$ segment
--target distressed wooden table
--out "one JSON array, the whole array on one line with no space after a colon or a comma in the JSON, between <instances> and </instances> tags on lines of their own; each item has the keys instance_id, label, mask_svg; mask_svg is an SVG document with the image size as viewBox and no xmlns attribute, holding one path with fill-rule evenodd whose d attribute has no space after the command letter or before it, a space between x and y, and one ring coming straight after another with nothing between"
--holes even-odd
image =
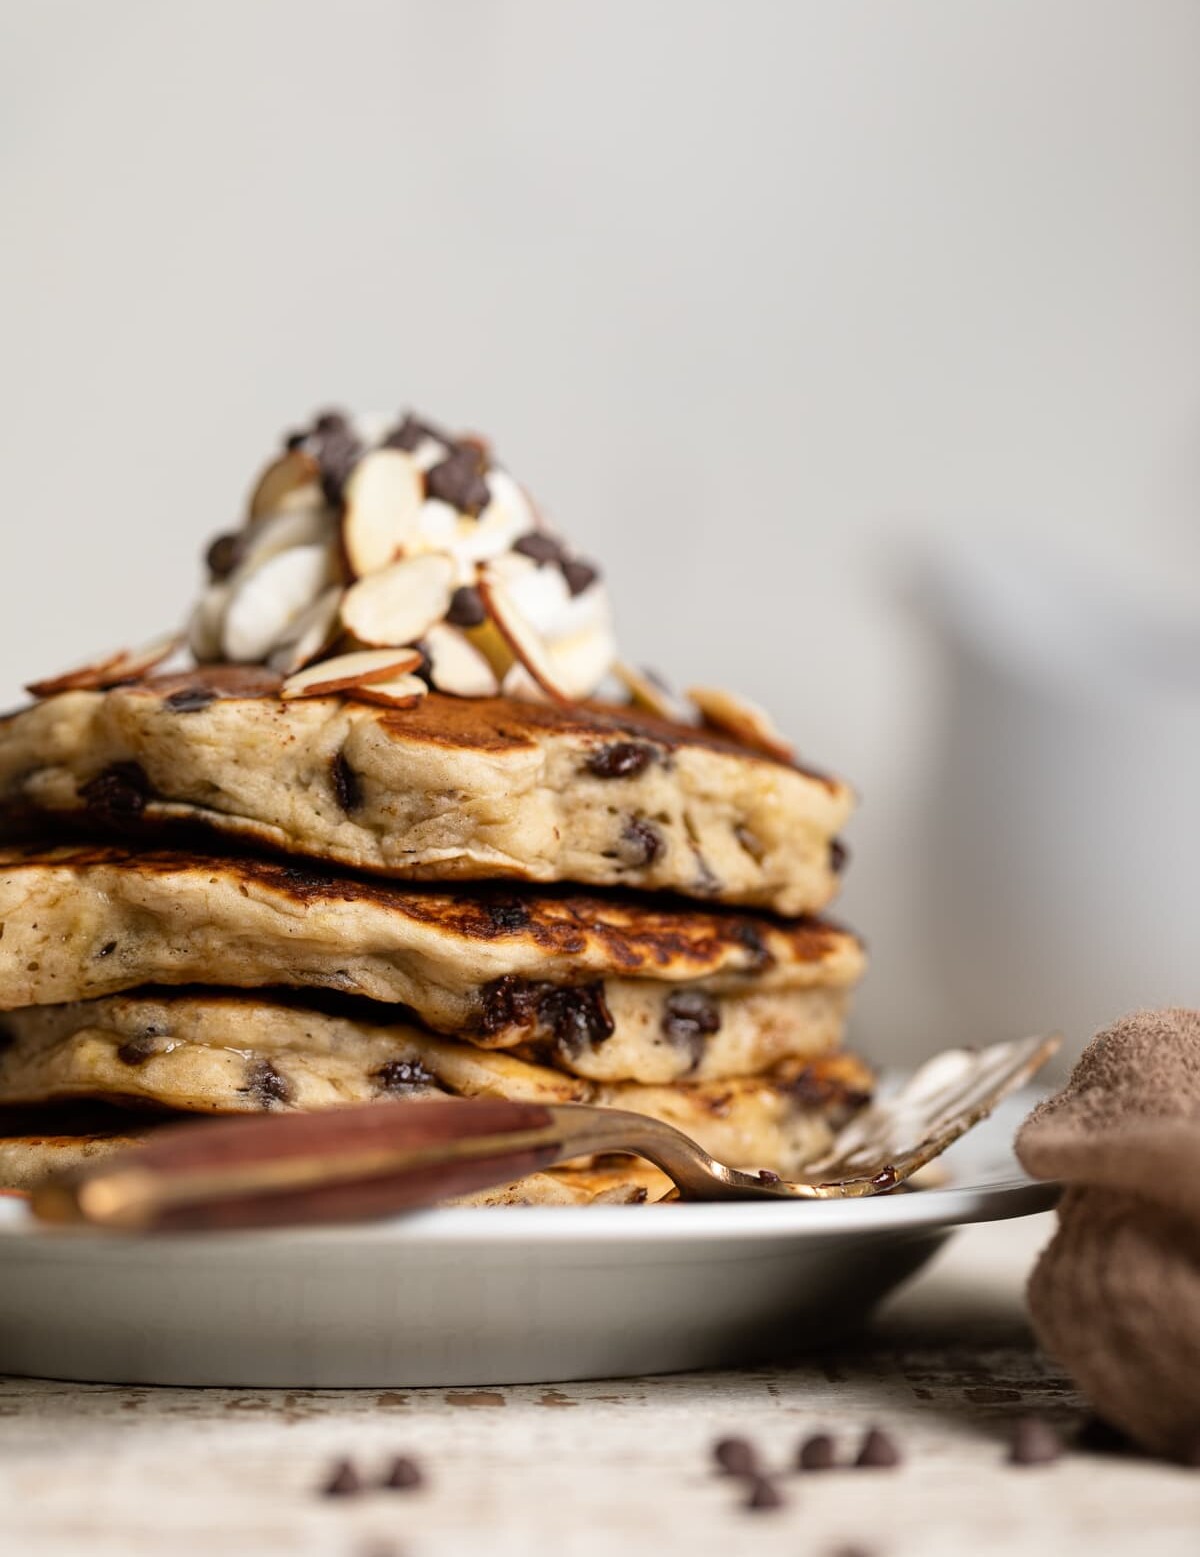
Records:
<instances>
[{"instance_id":1,"label":"distressed wooden table","mask_svg":"<svg viewBox=\"0 0 1200 1557\"><path fill-rule=\"evenodd\" d=\"M1036 1353L1019 1300L1024 1273L1050 1229L1049 1217L962 1232L860 1339L796 1364L735 1372L508 1389L310 1392L122 1388L15 1379L0 1380L0 1551L23 1554L332 1554L348 1557L430 1557L664 1553L781 1557L957 1557L990 1553L1195 1554L1200 1550L1200 1474L1125 1456L1070 1452L1053 1465L1017 1468L1005 1462L1014 1422L1033 1412L1071 1433L1087 1413L1059 1370ZM779 1468L789 1465L800 1438L825 1429L850 1453L869 1424L882 1424L904 1453L898 1469L795 1474L780 1478L784 1507L747 1513L737 1484L712 1472L709 1450L720 1435L745 1435ZM418 1458L428 1478L421 1490L326 1498L319 1490L334 1461L348 1456L368 1479L401 1452Z\"/></svg>"}]
</instances>

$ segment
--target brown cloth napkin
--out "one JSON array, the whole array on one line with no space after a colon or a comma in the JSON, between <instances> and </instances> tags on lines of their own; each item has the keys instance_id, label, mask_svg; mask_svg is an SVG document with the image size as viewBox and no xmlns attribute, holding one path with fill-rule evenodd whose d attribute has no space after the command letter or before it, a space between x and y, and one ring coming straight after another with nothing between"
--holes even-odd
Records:
<instances>
[{"instance_id":1,"label":"brown cloth napkin","mask_svg":"<svg viewBox=\"0 0 1200 1557\"><path fill-rule=\"evenodd\" d=\"M1085 1050L1063 1092L1037 1107L1018 1134L1015 1151L1026 1170L1036 1177L1061 1180L1067 1187L1059 1208L1059 1228L1031 1276L1028 1295L1035 1330L1041 1345L1067 1368L1099 1414L1156 1453L1195 1463L1200 1450L1200 1012L1176 1009L1135 1013L1100 1033Z\"/></svg>"}]
</instances>

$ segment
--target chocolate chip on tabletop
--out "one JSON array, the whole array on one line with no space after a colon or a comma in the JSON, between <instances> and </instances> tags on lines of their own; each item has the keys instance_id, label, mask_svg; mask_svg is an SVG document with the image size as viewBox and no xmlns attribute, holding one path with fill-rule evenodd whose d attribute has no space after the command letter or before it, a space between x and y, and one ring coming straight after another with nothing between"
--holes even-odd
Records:
<instances>
[{"instance_id":1,"label":"chocolate chip on tabletop","mask_svg":"<svg viewBox=\"0 0 1200 1557\"><path fill-rule=\"evenodd\" d=\"M1047 1423L1039 1418L1026 1416L1019 1419L1015 1426L1008 1457L1010 1465L1029 1466L1050 1464L1059 1459L1063 1452L1063 1443L1057 1432Z\"/></svg>"},{"instance_id":2,"label":"chocolate chip on tabletop","mask_svg":"<svg viewBox=\"0 0 1200 1557\"><path fill-rule=\"evenodd\" d=\"M336 1462L322 1483L320 1490L323 1495L329 1497L353 1496L361 1493L365 1487L361 1477L350 1460L343 1459Z\"/></svg>"},{"instance_id":3,"label":"chocolate chip on tabletop","mask_svg":"<svg viewBox=\"0 0 1200 1557\"><path fill-rule=\"evenodd\" d=\"M836 1456L834 1440L829 1434L817 1433L804 1440L799 1446L796 1457L796 1468L803 1471L823 1471L833 1469L836 1464Z\"/></svg>"},{"instance_id":4,"label":"chocolate chip on tabletop","mask_svg":"<svg viewBox=\"0 0 1200 1557\"><path fill-rule=\"evenodd\" d=\"M381 1483L384 1488L391 1490L415 1490L425 1485L426 1478L419 1464L410 1456L400 1455L394 1457Z\"/></svg>"},{"instance_id":5,"label":"chocolate chip on tabletop","mask_svg":"<svg viewBox=\"0 0 1200 1557\"><path fill-rule=\"evenodd\" d=\"M856 1467L876 1469L897 1467L901 1462L902 1456L896 1444L888 1434L878 1427L871 1427L865 1435L854 1463Z\"/></svg>"},{"instance_id":6,"label":"chocolate chip on tabletop","mask_svg":"<svg viewBox=\"0 0 1200 1557\"><path fill-rule=\"evenodd\" d=\"M732 1436L720 1439L713 1445L712 1457L721 1471L732 1476L751 1476L759 1473L759 1459L757 1451L751 1442L745 1438Z\"/></svg>"},{"instance_id":7,"label":"chocolate chip on tabletop","mask_svg":"<svg viewBox=\"0 0 1200 1557\"><path fill-rule=\"evenodd\" d=\"M777 1485L770 1477L759 1474L750 1478L743 1507L750 1511L760 1511L777 1510L785 1504L785 1498Z\"/></svg>"}]
</instances>

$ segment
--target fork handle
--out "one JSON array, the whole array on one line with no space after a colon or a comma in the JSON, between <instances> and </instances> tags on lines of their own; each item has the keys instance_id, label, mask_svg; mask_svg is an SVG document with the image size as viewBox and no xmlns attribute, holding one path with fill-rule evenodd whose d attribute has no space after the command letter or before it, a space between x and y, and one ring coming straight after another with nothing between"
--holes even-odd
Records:
<instances>
[{"instance_id":1,"label":"fork handle","mask_svg":"<svg viewBox=\"0 0 1200 1557\"><path fill-rule=\"evenodd\" d=\"M41 1185L32 1195L32 1212L43 1221L138 1232L230 1229L363 1220L433 1203L509 1181L591 1152L620 1150L629 1133L617 1123L624 1116L607 1110L492 1100L453 1100L372 1103L309 1113L196 1122L156 1130L144 1145L84 1164Z\"/></svg>"}]
</instances>

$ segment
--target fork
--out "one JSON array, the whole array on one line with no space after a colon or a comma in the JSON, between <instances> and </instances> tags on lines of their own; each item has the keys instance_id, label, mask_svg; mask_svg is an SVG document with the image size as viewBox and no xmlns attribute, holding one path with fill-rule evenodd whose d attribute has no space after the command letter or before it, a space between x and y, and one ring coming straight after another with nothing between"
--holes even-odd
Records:
<instances>
[{"instance_id":1,"label":"fork","mask_svg":"<svg viewBox=\"0 0 1200 1557\"><path fill-rule=\"evenodd\" d=\"M1028 1081L1058 1048L1061 1038L1051 1035L971 1049L946 1050L924 1064L897 1091L866 1106L838 1132L828 1152L807 1166L803 1181L788 1181L771 1171L728 1168L673 1126L645 1115L581 1104L552 1105L485 1099L370 1103L309 1114L274 1115L158 1129L146 1144L76 1167L35 1189L30 1204L43 1222L134 1232L222 1229L366 1220L476 1191L578 1158L619 1152L644 1157L670 1176L684 1200L829 1200L879 1195L904 1183L990 1112L1001 1099Z\"/></svg>"}]
</instances>

